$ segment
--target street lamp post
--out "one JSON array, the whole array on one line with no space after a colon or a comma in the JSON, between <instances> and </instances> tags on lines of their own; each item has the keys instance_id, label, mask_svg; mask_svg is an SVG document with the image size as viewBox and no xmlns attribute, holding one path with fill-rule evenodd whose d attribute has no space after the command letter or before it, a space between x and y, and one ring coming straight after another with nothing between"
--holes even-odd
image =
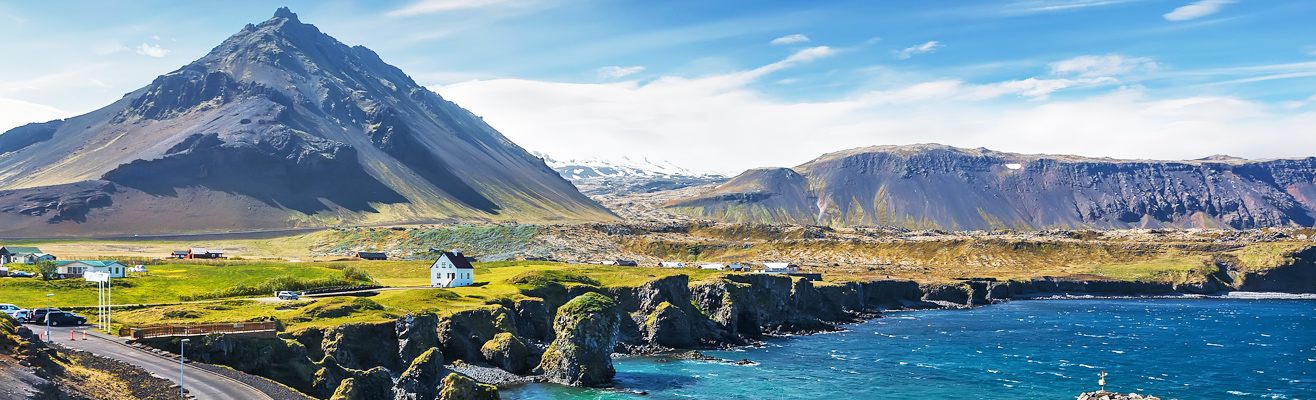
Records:
<instances>
[{"instance_id":1,"label":"street lamp post","mask_svg":"<svg viewBox=\"0 0 1316 400\"><path fill-rule=\"evenodd\" d=\"M50 317L49 319L50 313L50 298L54 294L46 294L46 312L45 316L46 328L45 336L47 341L51 341L50 330Z\"/></svg>"},{"instance_id":2,"label":"street lamp post","mask_svg":"<svg viewBox=\"0 0 1316 400\"><path fill-rule=\"evenodd\" d=\"M185 379L185 371L184 373L185 365L185 349L186 343L190 342L190 339L185 338L181 340L180 347L180 396L186 396L186 391L184 387Z\"/></svg>"}]
</instances>

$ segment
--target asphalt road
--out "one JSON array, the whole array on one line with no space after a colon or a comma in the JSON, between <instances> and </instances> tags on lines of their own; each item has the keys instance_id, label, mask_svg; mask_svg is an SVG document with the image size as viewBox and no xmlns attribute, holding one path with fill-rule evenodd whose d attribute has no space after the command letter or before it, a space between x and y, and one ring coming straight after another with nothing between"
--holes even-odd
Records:
<instances>
[{"instance_id":1,"label":"asphalt road","mask_svg":"<svg viewBox=\"0 0 1316 400\"><path fill-rule=\"evenodd\" d=\"M85 325L80 327L50 327L51 335L55 342L70 348L81 350L134 365L156 375L170 380L175 384L179 383L180 365L178 359L159 355L127 345L122 339L114 338L96 332L88 331L86 340L82 339L82 330L93 326ZM195 398L206 400L254 400L271 399L271 397L245 384L217 374L188 365L186 365L186 387ZM44 325L27 325L35 333L44 333L46 328ZM70 341L70 333L75 330L80 331L73 335L76 339Z\"/></svg>"}]
</instances>

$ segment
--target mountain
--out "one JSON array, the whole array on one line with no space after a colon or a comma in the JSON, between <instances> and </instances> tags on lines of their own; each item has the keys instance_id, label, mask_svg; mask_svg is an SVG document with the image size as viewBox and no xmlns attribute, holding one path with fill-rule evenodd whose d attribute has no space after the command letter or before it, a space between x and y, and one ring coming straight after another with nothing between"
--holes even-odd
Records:
<instances>
[{"instance_id":1,"label":"mountain","mask_svg":"<svg viewBox=\"0 0 1316 400\"><path fill-rule=\"evenodd\" d=\"M201 58L96 111L71 118L22 126L0 135L0 234L6 237L71 236L257 230L354 224L515 220L528 221L607 221L617 217L579 192L568 181L473 114L420 85L365 47L349 47L303 22L287 8L280 8L269 21L247 26Z\"/></svg>"},{"instance_id":2,"label":"mountain","mask_svg":"<svg viewBox=\"0 0 1316 400\"><path fill-rule=\"evenodd\" d=\"M569 180L584 193L592 196L649 193L723 182L728 178L722 175L698 171L678 166L668 161L652 161L647 158L632 159L628 155L617 159L585 158L560 161L541 153L534 153L564 178Z\"/></svg>"},{"instance_id":3,"label":"mountain","mask_svg":"<svg viewBox=\"0 0 1316 400\"><path fill-rule=\"evenodd\" d=\"M557 160L545 154L536 152L534 154L544 159L545 163L566 179L574 181L596 178L638 177L653 178L683 178L722 177L720 175L697 171L678 166L668 161L652 161L647 158L642 157L637 160L626 156L613 160L607 160L595 157L564 160Z\"/></svg>"},{"instance_id":4,"label":"mountain","mask_svg":"<svg viewBox=\"0 0 1316 400\"><path fill-rule=\"evenodd\" d=\"M904 146L876 146L827 154L794 168L763 168L746 171L712 190L693 197L670 201L663 207L676 214L738 222L783 223L840 226L884 226L968 230L988 229L1111 228L1249 228L1287 226L1312 226L1316 221L1316 157L1296 159L1246 160L1223 155L1185 161L1122 160L1061 155L1029 155L928 144Z\"/></svg>"}]
</instances>

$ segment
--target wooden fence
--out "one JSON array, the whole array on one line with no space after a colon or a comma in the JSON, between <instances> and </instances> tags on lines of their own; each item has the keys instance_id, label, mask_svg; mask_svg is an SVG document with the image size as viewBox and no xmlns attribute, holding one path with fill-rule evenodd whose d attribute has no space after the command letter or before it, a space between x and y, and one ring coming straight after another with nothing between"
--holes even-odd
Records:
<instances>
[{"instance_id":1,"label":"wooden fence","mask_svg":"<svg viewBox=\"0 0 1316 400\"><path fill-rule=\"evenodd\" d=\"M258 334L267 333L272 336L277 333L277 321L263 321L259 322L228 323L216 324L202 324L147 326L131 328L122 328L119 336L127 336L137 339L144 339L170 337L203 336L212 333L243 334Z\"/></svg>"}]
</instances>

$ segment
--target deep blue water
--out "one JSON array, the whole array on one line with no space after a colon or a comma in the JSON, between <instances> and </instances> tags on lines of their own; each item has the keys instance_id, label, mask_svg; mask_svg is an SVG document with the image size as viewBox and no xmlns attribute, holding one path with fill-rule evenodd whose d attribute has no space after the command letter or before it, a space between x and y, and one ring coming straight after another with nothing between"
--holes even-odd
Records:
<instances>
[{"instance_id":1,"label":"deep blue water","mask_svg":"<svg viewBox=\"0 0 1316 400\"><path fill-rule=\"evenodd\" d=\"M761 348L704 352L725 359L751 359L760 365L744 366L653 357L616 359L618 391L573 388L545 383L502 389L503 399L925 399L1007 398L1014 399L1072 399L1084 391L1097 390L1097 372L1107 370L1107 390L1158 395L1164 399L1316 399L1316 300L1159 299L1155 300L1051 300L1017 301L970 310L945 310L887 313L887 317L849 326L845 332L774 339ZM637 396L623 391L647 391L649 396Z\"/></svg>"}]
</instances>

